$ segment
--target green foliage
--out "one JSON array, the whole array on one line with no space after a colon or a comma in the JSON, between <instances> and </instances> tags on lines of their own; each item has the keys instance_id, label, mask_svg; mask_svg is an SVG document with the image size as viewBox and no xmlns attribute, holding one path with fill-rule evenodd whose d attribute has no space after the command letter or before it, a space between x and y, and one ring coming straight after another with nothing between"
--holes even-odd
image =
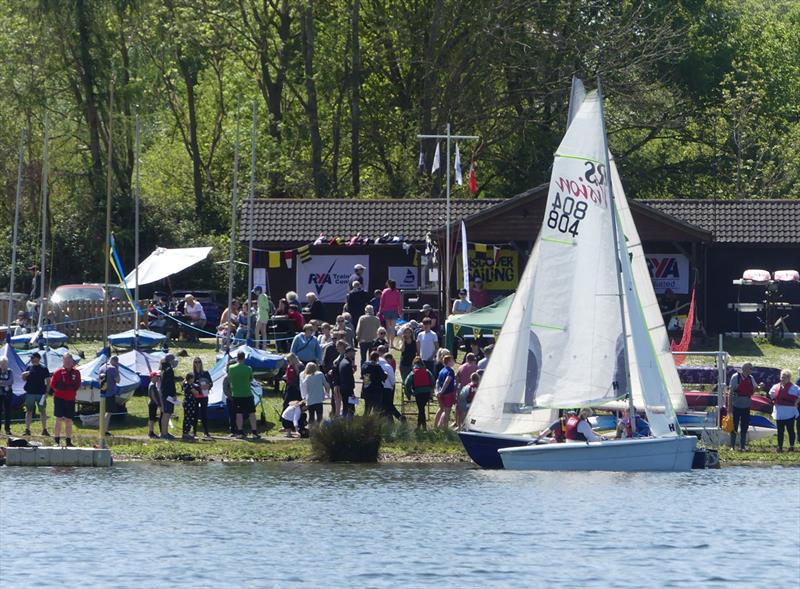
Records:
<instances>
[{"instance_id":1,"label":"green foliage","mask_svg":"<svg viewBox=\"0 0 800 589\"><path fill-rule=\"evenodd\" d=\"M350 419L337 419L327 422L313 429L311 435L311 447L314 458L321 461L330 462L377 462L382 439L383 420L375 415L357 416Z\"/></svg>"},{"instance_id":2,"label":"green foliage","mask_svg":"<svg viewBox=\"0 0 800 589\"><path fill-rule=\"evenodd\" d=\"M137 111L141 118L142 253L161 247L213 244L215 261L227 259L224 237L229 231L236 112L241 113L239 195L247 195L250 169L250 112L254 100L258 111L256 193L262 197L356 196L397 198L442 196L442 178L416 171L420 146L430 167L435 145L417 140L417 133L442 132L448 122L455 132L480 135L481 140L461 144L463 163L476 162L480 196L507 197L547 180L554 150L564 130L570 78L578 74L591 88L601 75L607 97L611 146L633 197L799 198L800 187L800 4L791 0L664 0L649 2L489 0L433 0L429 2L361 1L359 15L359 84L354 78L352 2L249 2L245 0L159 0L71 2L11 0L0 6L0 169L3 173L0 231L9 236L13 213L19 131L25 129L19 269L38 258L44 112L51 122L48 223L53 250L48 265L55 282L101 279L109 132L113 141L111 170L114 228L124 266L133 262L134 124ZM311 9L315 48L311 57L316 100L308 94L301 15ZM224 285L225 275L210 266L196 273L211 287ZM359 96L358 146L352 141L354 88ZM322 157L315 179L312 154ZM465 187L454 188L456 197L470 197ZM312 149L312 132L318 126L319 145Z\"/></svg>"}]
</instances>

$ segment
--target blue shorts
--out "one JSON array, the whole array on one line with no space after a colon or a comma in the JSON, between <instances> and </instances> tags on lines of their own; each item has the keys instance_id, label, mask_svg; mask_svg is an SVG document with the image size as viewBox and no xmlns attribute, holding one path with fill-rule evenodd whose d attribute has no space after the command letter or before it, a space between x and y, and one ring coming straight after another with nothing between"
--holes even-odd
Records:
<instances>
[{"instance_id":1,"label":"blue shorts","mask_svg":"<svg viewBox=\"0 0 800 589\"><path fill-rule=\"evenodd\" d=\"M399 314L397 311L393 310L389 310L382 312L382 313L384 320L396 320L399 318Z\"/></svg>"}]
</instances>

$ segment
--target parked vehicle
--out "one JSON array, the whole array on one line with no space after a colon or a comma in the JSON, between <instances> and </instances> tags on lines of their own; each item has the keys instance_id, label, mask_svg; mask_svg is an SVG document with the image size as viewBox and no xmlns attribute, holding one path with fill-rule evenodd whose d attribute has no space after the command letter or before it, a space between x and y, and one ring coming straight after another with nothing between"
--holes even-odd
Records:
<instances>
[{"instance_id":1,"label":"parked vehicle","mask_svg":"<svg viewBox=\"0 0 800 589\"><path fill-rule=\"evenodd\" d=\"M52 304L57 305L70 301L103 301L105 296L105 285L96 283L84 283L80 284L69 284L58 286L53 293L49 300ZM126 296L123 288L119 286L109 285L109 294L111 300L124 300Z\"/></svg>"}]
</instances>

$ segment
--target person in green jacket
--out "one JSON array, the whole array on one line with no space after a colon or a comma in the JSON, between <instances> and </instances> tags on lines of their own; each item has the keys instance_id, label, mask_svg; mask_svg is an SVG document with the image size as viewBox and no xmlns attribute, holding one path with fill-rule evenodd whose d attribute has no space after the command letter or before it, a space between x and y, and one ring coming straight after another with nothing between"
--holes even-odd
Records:
<instances>
[{"instance_id":1,"label":"person in green jacket","mask_svg":"<svg viewBox=\"0 0 800 589\"><path fill-rule=\"evenodd\" d=\"M413 370L408 374L404 383L407 398L414 397L418 408L418 419L417 428L427 432L426 414L427 412L427 404L430 402L434 388L434 379L431 373L425 366L421 358L418 356L414 358Z\"/></svg>"},{"instance_id":2,"label":"person in green jacket","mask_svg":"<svg viewBox=\"0 0 800 589\"><path fill-rule=\"evenodd\" d=\"M261 439L257 429L257 416L253 396L251 390L251 383L253 376L253 369L245 363L245 353L241 351L237 355L237 363L228 368L228 378L230 383L231 395L229 401L233 403L235 414L237 437L244 439L243 425L245 414L249 417L253 440Z\"/></svg>"}]
</instances>

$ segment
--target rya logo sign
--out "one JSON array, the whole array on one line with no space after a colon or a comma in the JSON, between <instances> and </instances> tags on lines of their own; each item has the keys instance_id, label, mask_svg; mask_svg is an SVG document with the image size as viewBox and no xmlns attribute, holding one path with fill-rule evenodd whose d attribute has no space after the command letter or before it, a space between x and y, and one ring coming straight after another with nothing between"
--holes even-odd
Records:
<instances>
[{"instance_id":1,"label":"rya logo sign","mask_svg":"<svg viewBox=\"0 0 800 589\"><path fill-rule=\"evenodd\" d=\"M646 259L649 272L652 278L657 279L680 278L680 270L678 260L673 256L648 256Z\"/></svg>"},{"instance_id":2,"label":"rya logo sign","mask_svg":"<svg viewBox=\"0 0 800 589\"><path fill-rule=\"evenodd\" d=\"M332 279L331 272L335 264L335 260L329 268L327 272L319 273L309 273L308 278L308 284L314 285L315 288L318 295L321 293L325 285L332 284Z\"/></svg>"}]
</instances>

